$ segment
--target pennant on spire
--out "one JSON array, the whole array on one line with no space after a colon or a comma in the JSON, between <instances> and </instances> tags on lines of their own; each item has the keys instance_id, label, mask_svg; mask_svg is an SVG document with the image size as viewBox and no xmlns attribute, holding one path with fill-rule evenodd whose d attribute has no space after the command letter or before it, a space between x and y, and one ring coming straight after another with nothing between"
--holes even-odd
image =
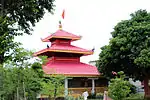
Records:
<instances>
[{"instance_id":1,"label":"pennant on spire","mask_svg":"<svg viewBox=\"0 0 150 100\"><path fill-rule=\"evenodd\" d=\"M65 10L63 10L62 15L63 20L65 16Z\"/></svg>"}]
</instances>

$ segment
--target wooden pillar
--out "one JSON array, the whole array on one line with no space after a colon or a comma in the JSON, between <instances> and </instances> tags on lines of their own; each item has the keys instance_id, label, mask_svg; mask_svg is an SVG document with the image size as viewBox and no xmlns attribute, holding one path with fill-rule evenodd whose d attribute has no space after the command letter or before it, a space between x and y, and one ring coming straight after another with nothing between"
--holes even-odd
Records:
<instances>
[{"instance_id":1,"label":"wooden pillar","mask_svg":"<svg viewBox=\"0 0 150 100\"><path fill-rule=\"evenodd\" d=\"M94 94L95 92L95 79L92 79L92 88L91 93Z\"/></svg>"},{"instance_id":2,"label":"wooden pillar","mask_svg":"<svg viewBox=\"0 0 150 100\"><path fill-rule=\"evenodd\" d=\"M65 78L65 85L64 83L65 87L65 91L63 92L65 92L65 96L69 95L68 94L68 80L69 79Z\"/></svg>"},{"instance_id":3,"label":"wooden pillar","mask_svg":"<svg viewBox=\"0 0 150 100\"><path fill-rule=\"evenodd\" d=\"M91 93L94 94L95 92L95 80L99 79L97 78L87 78L92 80L92 88Z\"/></svg>"}]
</instances>

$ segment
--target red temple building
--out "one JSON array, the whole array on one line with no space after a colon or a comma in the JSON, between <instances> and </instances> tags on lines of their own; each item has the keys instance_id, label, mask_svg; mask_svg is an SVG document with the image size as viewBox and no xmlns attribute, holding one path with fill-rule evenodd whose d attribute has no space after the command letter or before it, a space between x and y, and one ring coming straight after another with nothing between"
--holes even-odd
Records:
<instances>
[{"instance_id":1,"label":"red temple building","mask_svg":"<svg viewBox=\"0 0 150 100\"><path fill-rule=\"evenodd\" d=\"M58 30L54 33L47 37L41 40L44 42L51 42L51 45L44 49L35 53L34 52L34 56L39 56L43 55L48 57L48 63L45 65L43 65L43 71L46 72L44 73L49 75L54 74L62 74L66 76L67 77L65 80L65 95L68 95L68 93L72 93L79 94L83 93L84 91L88 89L89 92L94 92L92 93L98 92L102 92L106 89L107 81L102 77L101 76L96 66L94 66L80 62L80 57L89 55L93 54L94 51L90 50L88 50L75 46L74 47L71 43L74 41L80 40L81 38L81 37L65 31L61 29L61 25L60 24L60 29Z\"/></svg>"}]
</instances>

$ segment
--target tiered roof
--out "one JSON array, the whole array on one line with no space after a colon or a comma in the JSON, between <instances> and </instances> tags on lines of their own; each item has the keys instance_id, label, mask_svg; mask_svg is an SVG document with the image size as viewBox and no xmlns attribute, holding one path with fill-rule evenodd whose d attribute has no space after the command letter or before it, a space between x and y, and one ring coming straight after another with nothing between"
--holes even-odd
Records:
<instances>
[{"instance_id":1,"label":"tiered roof","mask_svg":"<svg viewBox=\"0 0 150 100\"><path fill-rule=\"evenodd\" d=\"M34 56L45 55L47 53L53 52L57 52L72 53L85 55L89 55L93 54L93 51L92 50L88 50L78 47L71 45L61 45L55 44L57 45L51 45L51 47L41 50L38 52L34 53ZM52 40L59 39L64 39L73 41L81 39L81 36L78 36L71 33L67 32L63 30L59 30L49 36L41 40L44 42L51 42Z\"/></svg>"},{"instance_id":2,"label":"tiered roof","mask_svg":"<svg viewBox=\"0 0 150 100\"><path fill-rule=\"evenodd\" d=\"M50 57L47 59L50 60L46 63L48 64L43 65L43 69L46 74L63 74L67 76L79 76L92 77L99 76L100 74L95 66L93 66L83 63L80 62L80 56L85 55L89 55L93 54L93 52L92 50L88 50L78 47L71 45L70 41L75 41L81 39L81 36L78 36L60 29L61 30L59 30L47 37L41 40L44 42L52 42L51 46L38 52L34 53L34 56L38 56L43 55ZM65 55L65 57L61 56L58 57L59 54ZM73 54L78 56L73 57ZM72 56L66 56L70 54Z\"/></svg>"}]
</instances>

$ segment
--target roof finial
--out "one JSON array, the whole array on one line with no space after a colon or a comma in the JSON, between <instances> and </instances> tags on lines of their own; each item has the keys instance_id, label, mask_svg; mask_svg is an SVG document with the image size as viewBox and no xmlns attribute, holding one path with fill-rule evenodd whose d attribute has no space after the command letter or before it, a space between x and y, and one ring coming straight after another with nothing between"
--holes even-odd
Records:
<instances>
[{"instance_id":1,"label":"roof finial","mask_svg":"<svg viewBox=\"0 0 150 100\"><path fill-rule=\"evenodd\" d=\"M62 25L60 20L59 23L59 29L62 30Z\"/></svg>"}]
</instances>

